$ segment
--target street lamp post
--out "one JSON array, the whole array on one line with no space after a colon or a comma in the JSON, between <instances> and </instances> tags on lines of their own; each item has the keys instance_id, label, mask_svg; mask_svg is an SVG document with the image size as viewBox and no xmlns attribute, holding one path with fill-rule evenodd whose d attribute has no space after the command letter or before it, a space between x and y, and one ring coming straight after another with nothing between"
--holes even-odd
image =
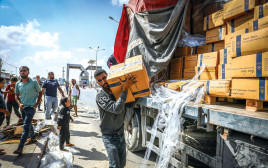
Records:
<instances>
[{"instance_id":1,"label":"street lamp post","mask_svg":"<svg viewBox=\"0 0 268 168\"><path fill-rule=\"evenodd\" d=\"M118 21L113 18L114 17L109 16L109 20L110 19L118 23L120 23Z\"/></svg>"},{"instance_id":2,"label":"street lamp post","mask_svg":"<svg viewBox=\"0 0 268 168\"><path fill-rule=\"evenodd\" d=\"M96 51L96 71L97 69L97 57L98 51L102 51L106 49L99 49L100 47L98 45L97 49L95 49L91 47L88 47L91 49L95 51ZM97 89L97 84L96 87Z\"/></svg>"},{"instance_id":3,"label":"street lamp post","mask_svg":"<svg viewBox=\"0 0 268 168\"><path fill-rule=\"evenodd\" d=\"M92 77L93 79L92 75L93 65L96 61L95 60L91 60L87 62L90 64L91 64L91 85L90 85L92 89Z\"/></svg>"}]
</instances>

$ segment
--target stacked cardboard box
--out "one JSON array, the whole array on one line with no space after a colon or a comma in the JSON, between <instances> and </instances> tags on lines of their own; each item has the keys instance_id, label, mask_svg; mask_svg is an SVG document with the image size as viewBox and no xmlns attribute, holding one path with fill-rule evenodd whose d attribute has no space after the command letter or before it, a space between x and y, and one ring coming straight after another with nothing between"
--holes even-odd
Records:
<instances>
[{"instance_id":1,"label":"stacked cardboard box","mask_svg":"<svg viewBox=\"0 0 268 168\"><path fill-rule=\"evenodd\" d=\"M241 21L237 26L233 28L230 26L231 32L229 35L229 30L227 27L228 34L226 37L225 46L227 49L227 55L232 58L231 62L231 66L232 88L231 97L236 98L248 99L263 100L268 100L267 94L267 83L268 71L268 62L267 64L268 56L268 45L267 47L268 39L268 17L266 16L268 13L264 14L264 6L267 11L268 5L264 4L259 6L254 7L254 16L253 20L251 19L252 15L251 12L238 18L232 19L236 21ZM241 18L247 18L243 22ZM233 34L232 32L233 29L235 29Z\"/></svg>"},{"instance_id":2,"label":"stacked cardboard box","mask_svg":"<svg viewBox=\"0 0 268 168\"><path fill-rule=\"evenodd\" d=\"M185 79L192 78L193 78L195 74L195 68L197 61L197 55L188 55L190 56L185 56L178 58L173 59L171 60L170 69L170 79L174 80L182 78L187 78Z\"/></svg>"},{"instance_id":3,"label":"stacked cardboard box","mask_svg":"<svg viewBox=\"0 0 268 168\"><path fill-rule=\"evenodd\" d=\"M111 67L109 72L107 81L113 94L118 101L122 91L122 86L120 81L118 80L125 81L129 75L137 76L136 77L137 83L136 83L130 87L128 91L127 98L126 102L130 102L135 101L135 98L142 97L149 95L150 95L151 91L150 90L149 79L147 73L147 72L143 63L143 59L141 55L126 59L124 63L118 64Z\"/></svg>"},{"instance_id":4,"label":"stacked cardboard box","mask_svg":"<svg viewBox=\"0 0 268 168\"><path fill-rule=\"evenodd\" d=\"M268 100L268 26L268 5L267 1L261 0L232 0L224 5L223 9L210 14L204 17L204 22L203 29L206 33L206 45L189 48L191 47L186 47L178 49L175 55L179 60L173 60L173 67L171 64L171 72L175 70L177 75L174 79L179 79L185 77L186 72L191 72L186 65L189 61L186 56L197 54L195 68L195 74L199 72L205 66L205 68L198 78L200 82L203 82L206 94L215 96L224 97L233 96L231 97L236 98L262 100ZM165 84L165 87L175 90L181 91L190 81L184 80L182 81L173 81ZM174 68L175 64L181 68ZM189 79L193 76L189 75ZM191 63L191 67L194 63L194 62Z\"/></svg>"}]
</instances>

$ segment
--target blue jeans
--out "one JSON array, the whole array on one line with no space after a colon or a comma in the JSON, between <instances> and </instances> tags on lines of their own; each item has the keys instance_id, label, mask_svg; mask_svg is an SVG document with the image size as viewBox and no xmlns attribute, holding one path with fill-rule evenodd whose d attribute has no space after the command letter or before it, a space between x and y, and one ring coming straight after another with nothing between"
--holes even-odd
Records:
<instances>
[{"instance_id":1,"label":"blue jeans","mask_svg":"<svg viewBox=\"0 0 268 168\"><path fill-rule=\"evenodd\" d=\"M35 113L36 112L34 108L32 107L27 107L23 109L21 109L21 113L23 121L23 131L20 141L19 148L23 148L26 141L28 137L29 135L32 140L33 138L34 140L35 136L32 124L32 120Z\"/></svg>"},{"instance_id":2,"label":"blue jeans","mask_svg":"<svg viewBox=\"0 0 268 168\"><path fill-rule=\"evenodd\" d=\"M109 164L109 168L124 168L126 164L126 145L125 141L124 134L119 135L115 134L113 135L103 135L102 138L103 141L108 155Z\"/></svg>"},{"instance_id":3,"label":"blue jeans","mask_svg":"<svg viewBox=\"0 0 268 168\"><path fill-rule=\"evenodd\" d=\"M45 118L48 119L50 119L51 115L57 110L58 105L58 101L57 97L46 96L46 103L45 101L46 105Z\"/></svg>"}]
</instances>

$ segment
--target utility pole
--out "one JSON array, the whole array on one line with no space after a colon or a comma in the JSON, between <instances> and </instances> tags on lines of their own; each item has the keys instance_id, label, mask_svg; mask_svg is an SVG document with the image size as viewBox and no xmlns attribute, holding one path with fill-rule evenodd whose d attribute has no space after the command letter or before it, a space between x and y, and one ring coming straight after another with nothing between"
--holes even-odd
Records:
<instances>
[{"instance_id":1,"label":"utility pole","mask_svg":"<svg viewBox=\"0 0 268 168\"><path fill-rule=\"evenodd\" d=\"M93 60L91 60L88 62L91 66L91 89L92 87L92 83L93 75L92 77L93 64L97 61Z\"/></svg>"},{"instance_id":2,"label":"utility pole","mask_svg":"<svg viewBox=\"0 0 268 168\"><path fill-rule=\"evenodd\" d=\"M65 71L63 66L62 69L63 68L62 73L62 77L64 80L64 73Z\"/></svg>"},{"instance_id":3,"label":"utility pole","mask_svg":"<svg viewBox=\"0 0 268 168\"><path fill-rule=\"evenodd\" d=\"M106 50L104 49L99 49L100 47L98 45L97 49L95 49L91 47L88 47L91 49L95 51L96 51L96 71L97 69L97 57L98 51ZM96 87L94 88L97 88L97 84L96 82Z\"/></svg>"}]
</instances>

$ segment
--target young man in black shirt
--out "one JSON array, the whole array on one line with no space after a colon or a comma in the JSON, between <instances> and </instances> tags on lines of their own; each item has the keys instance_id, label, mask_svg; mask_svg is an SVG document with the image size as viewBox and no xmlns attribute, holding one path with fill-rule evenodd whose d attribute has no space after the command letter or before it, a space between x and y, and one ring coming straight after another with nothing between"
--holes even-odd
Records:
<instances>
[{"instance_id":1,"label":"young man in black shirt","mask_svg":"<svg viewBox=\"0 0 268 168\"><path fill-rule=\"evenodd\" d=\"M108 155L109 163L109 168L121 168L125 167L126 163L126 145L124 135L124 122L126 111L125 109L128 90L130 86L136 83L136 77L129 75L125 82L119 81L122 86L122 91L120 97L117 101L112 93L110 88L107 82L107 75L106 71L102 69L95 70L94 76L97 82L102 88L96 97L96 100L99 110L101 122L100 127L102 134L102 139L104 143Z\"/></svg>"}]
</instances>

